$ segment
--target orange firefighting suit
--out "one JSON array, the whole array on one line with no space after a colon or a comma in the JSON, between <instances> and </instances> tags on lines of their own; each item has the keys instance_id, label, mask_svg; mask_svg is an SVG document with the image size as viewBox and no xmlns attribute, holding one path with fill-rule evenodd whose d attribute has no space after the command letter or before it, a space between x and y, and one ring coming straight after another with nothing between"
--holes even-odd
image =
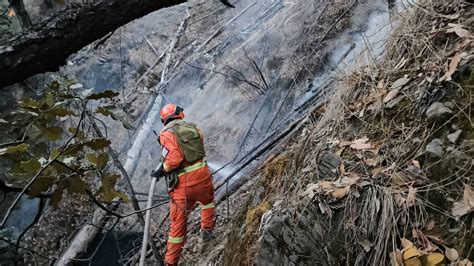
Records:
<instances>
[{"instance_id":1,"label":"orange firefighting suit","mask_svg":"<svg viewBox=\"0 0 474 266\"><path fill-rule=\"evenodd\" d=\"M179 184L170 191L170 218L171 222L165 258L166 263L172 265L177 265L181 252L185 242L187 227L187 218L197 202L201 205L201 229L206 230L212 230L214 226L215 207L214 200L214 188L209 168L204 160L200 160L191 164L186 161L176 136L170 129L175 123L182 120L173 120L160 131L160 143L167 153L164 157L163 167L164 171L168 173L181 167L178 171ZM202 141L202 134L199 130L200 135Z\"/></svg>"}]
</instances>

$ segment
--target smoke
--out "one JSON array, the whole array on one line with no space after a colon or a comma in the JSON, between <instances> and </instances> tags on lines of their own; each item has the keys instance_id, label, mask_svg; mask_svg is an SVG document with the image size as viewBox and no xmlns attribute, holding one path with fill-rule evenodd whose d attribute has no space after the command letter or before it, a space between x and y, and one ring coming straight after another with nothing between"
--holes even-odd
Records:
<instances>
[{"instance_id":1,"label":"smoke","mask_svg":"<svg viewBox=\"0 0 474 266\"><path fill-rule=\"evenodd\" d=\"M208 165L210 169L214 174L213 173L213 179L215 183L220 183L218 182L228 177L235 169L235 167L231 165L228 165L223 168L224 164L222 164L214 162L207 162ZM240 178L240 174L236 174L231 180L231 182L234 182ZM219 171L215 173L214 173L215 171Z\"/></svg>"}]
</instances>

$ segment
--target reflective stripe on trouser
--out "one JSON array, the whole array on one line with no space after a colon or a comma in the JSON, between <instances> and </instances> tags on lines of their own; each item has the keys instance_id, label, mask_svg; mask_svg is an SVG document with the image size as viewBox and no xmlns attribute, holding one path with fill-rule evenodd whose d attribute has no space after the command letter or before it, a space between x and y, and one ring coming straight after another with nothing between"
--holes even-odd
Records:
<instances>
[{"instance_id":1,"label":"reflective stripe on trouser","mask_svg":"<svg viewBox=\"0 0 474 266\"><path fill-rule=\"evenodd\" d=\"M168 238L168 242L176 244L182 243L184 241L184 237L175 237L169 236Z\"/></svg>"},{"instance_id":2,"label":"reflective stripe on trouser","mask_svg":"<svg viewBox=\"0 0 474 266\"><path fill-rule=\"evenodd\" d=\"M203 181L199 184L188 187L185 186L184 182L180 182L180 185L170 193L171 198L170 207L170 220L171 220L169 236L167 244L167 249L165 257L166 263L174 265L178 263L182 249L185 243L187 223L187 216L194 207L197 201L204 204L201 207L201 228L206 229L213 229L214 225L215 210L214 197L214 188L209 173L206 167L206 169L191 172L185 175L184 180L188 180L194 178L202 178ZM174 240L182 240L181 242Z\"/></svg>"},{"instance_id":3,"label":"reflective stripe on trouser","mask_svg":"<svg viewBox=\"0 0 474 266\"><path fill-rule=\"evenodd\" d=\"M215 208L215 204L212 200L212 202L207 204L201 205L201 228L204 229L210 230L213 229L214 225Z\"/></svg>"}]
</instances>

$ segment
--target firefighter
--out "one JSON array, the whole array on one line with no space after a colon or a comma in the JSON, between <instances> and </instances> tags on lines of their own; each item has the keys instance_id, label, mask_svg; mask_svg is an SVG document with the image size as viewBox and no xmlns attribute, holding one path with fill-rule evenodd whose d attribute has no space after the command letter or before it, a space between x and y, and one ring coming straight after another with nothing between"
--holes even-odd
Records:
<instances>
[{"instance_id":1,"label":"firefighter","mask_svg":"<svg viewBox=\"0 0 474 266\"><path fill-rule=\"evenodd\" d=\"M215 208L214 197L214 188L210 171L204 159L205 153L202 132L197 128L195 124L183 121L184 115L182 107L172 104L167 104L161 110L160 115L163 126L158 138L163 150L163 171L169 187L170 201L170 230L166 248L165 265L177 265L183 247L185 243L187 224L187 217L194 208L196 204L200 204L201 214L201 236L204 243L208 242L212 237L212 231L214 227Z\"/></svg>"}]
</instances>

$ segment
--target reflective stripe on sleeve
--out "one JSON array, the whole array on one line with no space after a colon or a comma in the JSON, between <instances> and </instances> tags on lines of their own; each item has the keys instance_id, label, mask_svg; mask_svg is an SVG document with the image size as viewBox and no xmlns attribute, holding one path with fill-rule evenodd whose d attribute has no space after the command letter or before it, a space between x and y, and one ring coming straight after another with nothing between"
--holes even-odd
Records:
<instances>
[{"instance_id":1,"label":"reflective stripe on sleeve","mask_svg":"<svg viewBox=\"0 0 474 266\"><path fill-rule=\"evenodd\" d=\"M201 206L201 209L208 209L215 208L215 204L216 203L212 202L211 203L204 205Z\"/></svg>"},{"instance_id":2,"label":"reflective stripe on sleeve","mask_svg":"<svg viewBox=\"0 0 474 266\"><path fill-rule=\"evenodd\" d=\"M168 238L168 242L176 244L182 243L184 241L184 237L173 237L169 236Z\"/></svg>"}]
</instances>

